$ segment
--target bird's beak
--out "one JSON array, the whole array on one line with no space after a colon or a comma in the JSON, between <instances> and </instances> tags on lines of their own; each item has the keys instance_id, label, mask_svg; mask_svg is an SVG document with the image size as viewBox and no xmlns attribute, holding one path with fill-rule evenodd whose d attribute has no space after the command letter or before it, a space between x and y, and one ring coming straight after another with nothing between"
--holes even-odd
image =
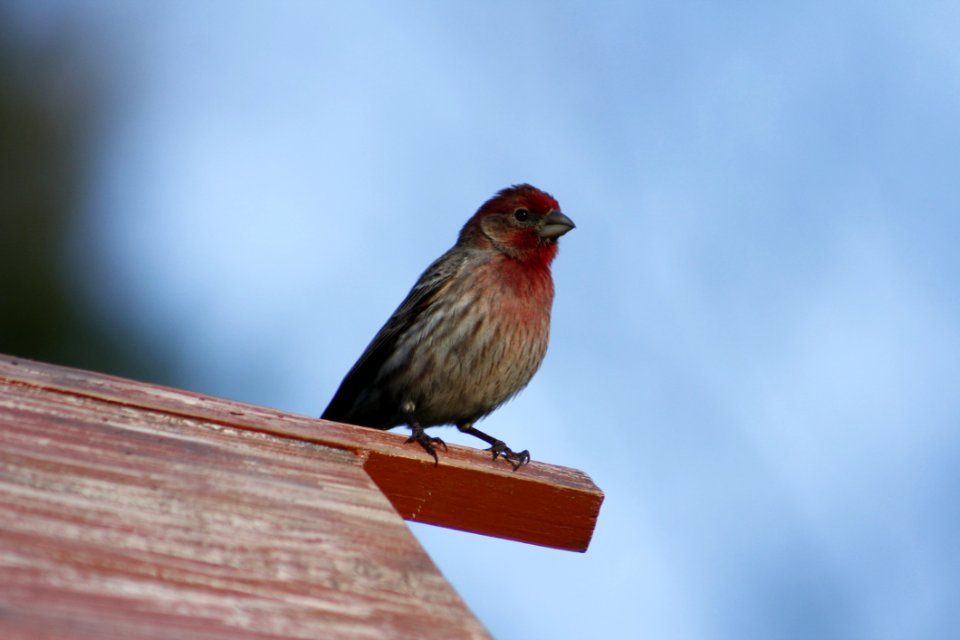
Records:
<instances>
[{"instance_id":1,"label":"bird's beak","mask_svg":"<svg viewBox=\"0 0 960 640\"><path fill-rule=\"evenodd\" d=\"M574 223L568 216L557 210L550 212L542 221L542 223L538 230L538 234L543 238L556 239L576 227Z\"/></svg>"}]
</instances>

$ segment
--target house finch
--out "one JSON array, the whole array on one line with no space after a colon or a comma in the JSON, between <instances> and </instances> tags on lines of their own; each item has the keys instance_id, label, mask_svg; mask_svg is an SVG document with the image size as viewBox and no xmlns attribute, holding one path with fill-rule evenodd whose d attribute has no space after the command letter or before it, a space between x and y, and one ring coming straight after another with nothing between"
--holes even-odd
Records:
<instances>
[{"instance_id":1,"label":"house finch","mask_svg":"<svg viewBox=\"0 0 960 640\"><path fill-rule=\"evenodd\" d=\"M557 239L575 227L553 197L525 183L502 190L481 206L463 227L454 246L425 270L411 291L375 337L346 376L321 418L382 429L407 424L413 432L407 442L417 441L438 463L436 446L447 447L440 438L426 435L426 427L449 424L488 443L494 459L501 455L516 469L529 461L529 451L513 452L504 442L476 429L473 424L524 389L540 365L548 344L551 308L554 292L550 266L558 250Z\"/></svg>"}]
</instances>

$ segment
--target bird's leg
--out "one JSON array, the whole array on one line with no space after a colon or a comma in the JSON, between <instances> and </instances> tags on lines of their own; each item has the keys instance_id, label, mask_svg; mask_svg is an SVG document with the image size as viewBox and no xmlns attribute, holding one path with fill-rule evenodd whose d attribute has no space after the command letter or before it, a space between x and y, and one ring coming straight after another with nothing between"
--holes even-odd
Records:
<instances>
[{"instance_id":1,"label":"bird's leg","mask_svg":"<svg viewBox=\"0 0 960 640\"><path fill-rule=\"evenodd\" d=\"M515 471L530 461L530 455L528 450L524 450L518 453L513 452L504 442L477 429L470 423L456 424L461 432L477 437L491 445L486 451L491 451L494 460L501 456L512 465Z\"/></svg>"},{"instance_id":2,"label":"bird's leg","mask_svg":"<svg viewBox=\"0 0 960 640\"><path fill-rule=\"evenodd\" d=\"M415 418L412 413L408 413L407 417L407 421L412 433L406 442L410 443L415 441L421 445L425 451L433 457L435 461L435 466L438 466L439 460L435 446L442 446L445 451L447 451L447 446L443 440L438 437L434 437L427 435L424 429Z\"/></svg>"}]
</instances>

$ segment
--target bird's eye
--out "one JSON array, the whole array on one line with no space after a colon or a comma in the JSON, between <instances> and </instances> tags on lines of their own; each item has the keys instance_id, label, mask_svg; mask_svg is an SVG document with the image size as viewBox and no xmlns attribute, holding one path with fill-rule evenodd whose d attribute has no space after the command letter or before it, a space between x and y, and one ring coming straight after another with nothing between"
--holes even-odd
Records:
<instances>
[{"instance_id":1,"label":"bird's eye","mask_svg":"<svg viewBox=\"0 0 960 640\"><path fill-rule=\"evenodd\" d=\"M515 210L514 215L516 219L521 222L526 221L529 217L530 214L528 210L524 208L519 208Z\"/></svg>"}]
</instances>

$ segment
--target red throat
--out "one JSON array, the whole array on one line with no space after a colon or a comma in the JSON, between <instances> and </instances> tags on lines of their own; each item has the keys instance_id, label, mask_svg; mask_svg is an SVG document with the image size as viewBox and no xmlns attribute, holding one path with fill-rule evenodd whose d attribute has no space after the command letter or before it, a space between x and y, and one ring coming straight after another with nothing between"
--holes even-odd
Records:
<instances>
[{"instance_id":1,"label":"red throat","mask_svg":"<svg viewBox=\"0 0 960 640\"><path fill-rule=\"evenodd\" d=\"M550 265L556 255L558 247L555 243L541 245L531 250L526 251L518 257L510 257L503 255L498 270L501 281L522 298L538 300L551 300L553 295L553 286Z\"/></svg>"}]
</instances>

